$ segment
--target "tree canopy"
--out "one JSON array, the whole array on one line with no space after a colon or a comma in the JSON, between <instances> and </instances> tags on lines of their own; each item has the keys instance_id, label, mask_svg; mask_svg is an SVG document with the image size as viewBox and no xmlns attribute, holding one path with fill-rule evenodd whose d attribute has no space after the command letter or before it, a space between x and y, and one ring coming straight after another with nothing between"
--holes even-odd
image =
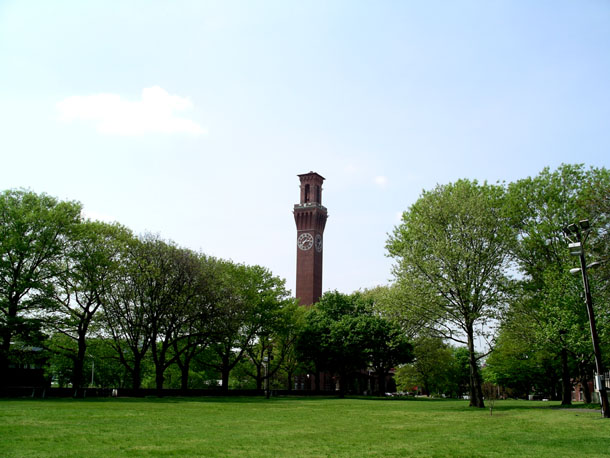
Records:
<instances>
[{"instance_id":1,"label":"tree canopy","mask_svg":"<svg viewBox=\"0 0 610 458\"><path fill-rule=\"evenodd\" d=\"M397 261L394 271L397 282L406 292L409 302L404 304L405 313L422 317L425 324L439 336L466 345L470 355L470 401L472 406L484 407L477 361L480 357L475 353L475 337L488 338L493 321L499 319L508 299L509 285L510 248L513 242L514 233L505 212L505 193L502 186L465 180L460 180L452 184L437 186L433 191L427 191L403 214L402 223L395 228L386 245L389 253Z\"/></svg>"}]
</instances>

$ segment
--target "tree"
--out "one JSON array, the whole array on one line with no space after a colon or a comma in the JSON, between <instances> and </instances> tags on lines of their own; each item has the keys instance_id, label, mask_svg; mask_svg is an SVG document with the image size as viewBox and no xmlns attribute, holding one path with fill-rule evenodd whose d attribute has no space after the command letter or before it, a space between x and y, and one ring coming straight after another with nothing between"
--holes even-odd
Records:
<instances>
[{"instance_id":1,"label":"tree","mask_svg":"<svg viewBox=\"0 0 610 458\"><path fill-rule=\"evenodd\" d=\"M416 387L418 392L429 396L435 394L453 397L459 397L468 392L470 375L468 350L464 347L453 347L445 343L440 338L422 335L415 341L413 350L414 358L413 362L400 366L396 372L396 379L399 389L403 391L413 391Z\"/></svg>"},{"instance_id":2,"label":"tree","mask_svg":"<svg viewBox=\"0 0 610 458\"><path fill-rule=\"evenodd\" d=\"M396 323L383 317L375 311L370 295L358 292L348 295L334 291L324 293L319 302L310 308L305 317L305 323L296 342L296 351L302 361L309 363L309 367L316 375L316 389L320 390L319 374L323 372L335 374L339 377L339 393L341 397L346 393L350 377L371 367L379 379L378 388L379 393L385 393L385 379L390 369L399 364L410 360L412 347L401 328Z\"/></svg>"},{"instance_id":3,"label":"tree","mask_svg":"<svg viewBox=\"0 0 610 458\"><path fill-rule=\"evenodd\" d=\"M199 253L198 258L199 265L195 291L189 310L189 319L184 323L183 334L180 339L176 339L172 341L173 359L181 371L181 389L184 391L188 389L191 364L197 356L208 348L216 334L218 325L224 318L221 313L220 303L225 292L223 280L225 274L225 270L230 264L226 262Z\"/></svg>"},{"instance_id":4,"label":"tree","mask_svg":"<svg viewBox=\"0 0 610 458\"><path fill-rule=\"evenodd\" d=\"M492 352L486 360L483 374L485 381L501 386L510 390L513 396L527 398L529 394L541 393L547 398L553 398L557 382L561 376L561 369L556 360L555 351L545 345L540 345L536 338L536 324L526 315L511 311L501 327L497 343Z\"/></svg>"},{"instance_id":5,"label":"tree","mask_svg":"<svg viewBox=\"0 0 610 458\"><path fill-rule=\"evenodd\" d=\"M152 343L151 348L152 358L155 365L155 385L160 394L163 387L165 370L178 360L181 351L175 349L187 349L179 343L187 339L191 321L199 317L200 311L196 309L201 304L200 297L205 287L201 269L202 265L197 254L187 249L179 248L172 244L149 237L145 242L147 246L145 257L147 265L142 268L142 289L148 297L149 303L147 304Z\"/></svg>"},{"instance_id":6,"label":"tree","mask_svg":"<svg viewBox=\"0 0 610 458\"><path fill-rule=\"evenodd\" d=\"M250 370L246 369L246 373L256 381L256 388L260 390L266 380L270 381L282 367L286 358L291 352L301 324L304 308L299 306L295 301L288 300L280 307L269 311L268 318L258 332L258 339L255 345L249 347L246 351L251 366Z\"/></svg>"},{"instance_id":7,"label":"tree","mask_svg":"<svg viewBox=\"0 0 610 458\"><path fill-rule=\"evenodd\" d=\"M378 378L378 395L383 395L386 391L386 378L389 374L391 369L399 365L410 362L413 358L413 347L398 324L390 321L378 315L373 314L365 317L366 349L368 363L373 369Z\"/></svg>"},{"instance_id":8,"label":"tree","mask_svg":"<svg viewBox=\"0 0 610 458\"><path fill-rule=\"evenodd\" d=\"M39 195L26 190L9 190L0 194L0 373L7 374L11 342L15 340L26 340L39 329L40 321L35 315L51 306L52 283L61 270L60 263L68 238L80 220L81 205L76 202L63 202L44 194Z\"/></svg>"},{"instance_id":9,"label":"tree","mask_svg":"<svg viewBox=\"0 0 610 458\"><path fill-rule=\"evenodd\" d=\"M400 287L409 293L410 303L405 304L404 314L417 314L438 335L466 345L469 353L470 375L470 406L484 407L480 377L477 362L483 355L476 356L475 339L478 335L486 338L493 320L497 320L507 298L508 286L509 249L514 236L504 211L505 195L503 187L486 184L480 184L475 181L461 180L453 184L438 186L433 190L425 192L409 210L403 213L402 222L394 231L386 245L390 255L397 260L394 272Z\"/></svg>"},{"instance_id":10,"label":"tree","mask_svg":"<svg viewBox=\"0 0 610 458\"><path fill-rule=\"evenodd\" d=\"M397 384L404 390L410 391L416 386L420 389L423 394L430 395L434 393L446 393L452 366L453 358L453 353L451 347L446 344L439 338L424 336L414 341L413 351L414 361L410 364L402 366L397 373Z\"/></svg>"},{"instance_id":11,"label":"tree","mask_svg":"<svg viewBox=\"0 0 610 458\"><path fill-rule=\"evenodd\" d=\"M412 340L421 335L426 335L426 329L429 324L427 315L412 313L405 313L405 305L414 302L414 291L409 288L401 288L401 284L395 283L389 285L379 286L369 289L364 290L362 293L363 298L371 303L375 312L386 319L398 324L407 338Z\"/></svg>"},{"instance_id":12,"label":"tree","mask_svg":"<svg viewBox=\"0 0 610 458\"><path fill-rule=\"evenodd\" d=\"M251 347L256 345L266 324L278 310L284 307L288 302L288 292L285 288L285 281L272 275L270 271L260 266L250 266L227 263L218 302L219 312L222 317L215 329L215 336L210 348L216 357L207 364L218 370L221 375L223 391L227 391L229 386L229 375L231 371L240 361Z\"/></svg>"},{"instance_id":13,"label":"tree","mask_svg":"<svg viewBox=\"0 0 610 458\"><path fill-rule=\"evenodd\" d=\"M306 309L303 326L298 333L295 343L295 348L296 358L307 373L313 373L315 382L315 391L319 392L321 390L320 381L320 374L330 366L329 361L330 358L329 334L330 325L328 316L315 305Z\"/></svg>"},{"instance_id":14,"label":"tree","mask_svg":"<svg viewBox=\"0 0 610 458\"><path fill-rule=\"evenodd\" d=\"M83 373L87 349L87 340L90 335L91 327L102 305L102 298L111 287L118 264L121 245L130 235L128 231L120 226L97 222L85 221L76 226L65 246L64 254L61 262L62 268L54 283L54 315L46 317L45 321L50 328L69 337L76 345L64 346L57 344L55 349L64 353L73 362L71 382L76 394L83 384Z\"/></svg>"},{"instance_id":15,"label":"tree","mask_svg":"<svg viewBox=\"0 0 610 458\"><path fill-rule=\"evenodd\" d=\"M147 267L142 254L146 248L142 241L135 238L130 238L122 249L120 268L116 271L110 288L103 297L104 324L106 332L110 334L113 346L121 363L129 373L131 377L133 389L140 389L142 382L142 374L144 358L148 352L153 341L151 332L149 312L150 302L150 293L145 286L146 278L143 274Z\"/></svg>"},{"instance_id":16,"label":"tree","mask_svg":"<svg viewBox=\"0 0 610 458\"><path fill-rule=\"evenodd\" d=\"M315 372L316 380L316 390L320 391L320 373L324 372L337 375L339 379L339 394L342 398L347 390L349 377L356 371L367 369L367 324L364 315L370 311L362 297L359 293L348 295L334 291L324 293L318 303L314 305L306 316L306 323L297 341L297 350L302 360L308 362Z\"/></svg>"},{"instance_id":17,"label":"tree","mask_svg":"<svg viewBox=\"0 0 610 458\"><path fill-rule=\"evenodd\" d=\"M610 187L610 173L605 169L591 168L587 170L581 165L570 165L562 164L555 172L546 167L538 176L519 180L509 185L508 193L512 219L519 233L518 243L514 245L513 252L523 278L520 287L519 300L512 303L515 313L526 314L532 322L536 324L534 337L539 347L545 346L556 351L561 361L562 404L570 404L573 378L586 378L591 359L590 340L587 314L581 298L582 286L578 284L580 280L568 274L575 261L570 257L562 230L567 225L583 219L590 219L593 229L589 242L597 248L610 228L610 215L599 206ZM600 335L608 326L608 316L598 304ZM576 375L570 366L577 366ZM596 280L592 275L593 288Z\"/></svg>"}]
</instances>

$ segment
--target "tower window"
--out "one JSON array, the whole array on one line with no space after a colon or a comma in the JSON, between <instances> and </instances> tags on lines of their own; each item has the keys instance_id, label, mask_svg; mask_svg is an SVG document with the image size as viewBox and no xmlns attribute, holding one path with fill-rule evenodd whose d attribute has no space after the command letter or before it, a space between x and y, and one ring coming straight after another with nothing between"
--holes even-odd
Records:
<instances>
[{"instance_id":1,"label":"tower window","mask_svg":"<svg viewBox=\"0 0 610 458\"><path fill-rule=\"evenodd\" d=\"M306 203L310 201L310 185L308 184L306 184L305 187L304 202Z\"/></svg>"},{"instance_id":2,"label":"tower window","mask_svg":"<svg viewBox=\"0 0 610 458\"><path fill-rule=\"evenodd\" d=\"M321 190L320 186L316 186L316 202L320 204L321 204Z\"/></svg>"}]
</instances>

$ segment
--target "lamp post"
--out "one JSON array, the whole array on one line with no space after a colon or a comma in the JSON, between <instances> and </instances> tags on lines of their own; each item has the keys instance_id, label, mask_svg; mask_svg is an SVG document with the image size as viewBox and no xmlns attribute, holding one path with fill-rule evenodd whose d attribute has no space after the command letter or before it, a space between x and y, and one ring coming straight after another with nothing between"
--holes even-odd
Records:
<instances>
[{"instance_id":1,"label":"lamp post","mask_svg":"<svg viewBox=\"0 0 610 458\"><path fill-rule=\"evenodd\" d=\"M91 375L91 379L90 388L93 388L94 384L94 380L95 364L94 356L89 354L86 355L91 358L92 364Z\"/></svg>"},{"instance_id":2,"label":"lamp post","mask_svg":"<svg viewBox=\"0 0 610 458\"><path fill-rule=\"evenodd\" d=\"M265 369L265 396L268 400L270 396L269 387L269 369L268 371L269 360L268 356L264 356L263 358L263 362Z\"/></svg>"},{"instance_id":3,"label":"lamp post","mask_svg":"<svg viewBox=\"0 0 610 458\"><path fill-rule=\"evenodd\" d=\"M587 309L590 325L590 329L595 358L596 370L596 386L599 392L601 404L601 413L604 418L610 418L610 412L605 384L603 377L604 372L598 336L596 328L592 299L587 272L587 267L594 267L600 263L593 263L589 266L586 265L584 246L586 240L589 233L590 225L588 220L582 220L577 224L571 224L564 228L564 233L570 242L569 245L570 254L574 256L578 256L580 261L580 270L573 269L571 270L581 271Z\"/></svg>"}]
</instances>

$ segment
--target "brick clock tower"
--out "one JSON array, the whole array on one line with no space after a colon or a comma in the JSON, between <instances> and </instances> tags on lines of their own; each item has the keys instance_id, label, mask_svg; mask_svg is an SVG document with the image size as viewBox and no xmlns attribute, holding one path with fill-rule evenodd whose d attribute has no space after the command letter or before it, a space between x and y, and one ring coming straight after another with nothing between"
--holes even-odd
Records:
<instances>
[{"instance_id":1,"label":"brick clock tower","mask_svg":"<svg viewBox=\"0 0 610 458\"><path fill-rule=\"evenodd\" d=\"M300 179L300 203L294 205L294 215L297 231L297 260L296 283L296 296L299 300L301 305L310 305L318 301L322 294L323 234L328 215L327 210L322 204L322 184L325 178L314 172L298 175Z\"/></svg>"}]
</instances>

